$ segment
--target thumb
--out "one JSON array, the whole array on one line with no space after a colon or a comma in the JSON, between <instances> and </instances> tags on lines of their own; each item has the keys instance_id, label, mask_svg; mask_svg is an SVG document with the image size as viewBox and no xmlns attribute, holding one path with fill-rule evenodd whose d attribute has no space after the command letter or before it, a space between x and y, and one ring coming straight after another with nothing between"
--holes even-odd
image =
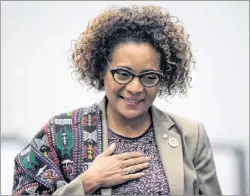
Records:
<instances>
[{"instance_id":1,"label":"thumb","mask_svg":"<svg viewBox=\"0 0 250 196\"><path fill-rule=\"evenodd\" d=\"M105 156L103 157L110 156L115 150L116 144L114 143L112 143L107 149L103 151L104 152L99 155L101 156Z\"/></svg>"}]
</instances>

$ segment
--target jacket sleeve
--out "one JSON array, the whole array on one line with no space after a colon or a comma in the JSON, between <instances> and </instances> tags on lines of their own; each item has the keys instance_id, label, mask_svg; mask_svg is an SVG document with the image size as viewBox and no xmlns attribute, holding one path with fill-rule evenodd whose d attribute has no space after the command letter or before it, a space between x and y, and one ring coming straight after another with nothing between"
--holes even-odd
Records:
<instances>
[{"instance_id":1,"label":"jacket sleeve","mask_svg":"<svg viewBox=\"0 0 250 196\"><path fill-rule=\"evenodd\" d=\"M203 125L199 123L198 132L198 138L197 149L195 158L194 163L195 168L197 173L199 190L199 194L204 195L221 195L221 189L218 180L216 172L216 169L213 156L212 149L210 142L205 129Z\"/></svg>"},{"instance_id":2,"label":"jacket sleeve","mask_svg":"<svg viewBox=\"0 0 250 196\"><path fill-rule=\"evenodd\" d=\"M54 192L53 195L84 195L83 185L82 183L81 176L79 176L76 178L68 184L64 186L61 187Z\"/></svg>"},{"instance_id":3,"label":"jacket sleeve","mask_svg":"<svg viewBox=\"0 0 250 196\"><path fill-rule=\"evenodd\" d=\"M61 164L54 146L48 132L48 124L38 133L24 149L15 157L14 162L14 177L12 193L14 195L54 195L84 195L83 185L80 176L76 177L75 179L70 182L66 180L61 168Z\"/></svg>"}]
</instances>

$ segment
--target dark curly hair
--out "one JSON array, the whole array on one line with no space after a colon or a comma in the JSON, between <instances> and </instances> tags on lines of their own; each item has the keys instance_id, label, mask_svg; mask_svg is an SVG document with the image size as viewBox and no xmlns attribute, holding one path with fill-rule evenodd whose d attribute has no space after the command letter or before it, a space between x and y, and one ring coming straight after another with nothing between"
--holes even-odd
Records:
<instances>
[{"instance_id":1,"label":"dark curly hair","mask_svg":"<svg viewBox=\"0 0 250 196\"><path fill-rule=\"evenodd\" d=\"M107 63L106 57L111 60L113 50L117 44L129 41L140 42L147 42L159 52L161 56L161 60L160 67L164 75L160 85L159 96L180 94L181 95L185 95L192 79L190 75L191 66L194 62L190 48L189 35L184 32L184 29L177 18L172 16L160 7L156 6L129 6L127 7L114 7L108 10L104 11L92 21L89 22L87 27L75 44L72 55L72 66L77 75L79 80L91 87L93 87L100 91L104 89L104 81L103 76L108 66Z\"/></svg>"}]
</instances>

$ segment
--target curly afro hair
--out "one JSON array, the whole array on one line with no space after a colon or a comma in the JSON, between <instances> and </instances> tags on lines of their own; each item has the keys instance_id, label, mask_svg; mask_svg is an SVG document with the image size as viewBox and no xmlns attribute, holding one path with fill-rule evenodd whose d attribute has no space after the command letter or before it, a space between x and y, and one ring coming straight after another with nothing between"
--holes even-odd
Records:
<instances>
[{"instance_id":1,"label":"curly afro hair","mask_svg":"<svg viewBox=\"0 0 250 196\"><path fill-rule=\"evenodd\" d=\"M195 65L190 48L191 46L190 42L188 41L189 35L185 33L183 27L178 19L162 9L161 7L155 6L129 6L127 7L114 7L108 10L104 11L92 21L89 22L87 27L75 44L75 47L72 54L72 66L78 77L79 82L83 82L89 86L95 88L100 91L104 89L104 81L103 77L108 66L106 57L111 60L113 50L117 44L123 43L128 41L141 42L147 42L159 52L161 56L160 68L163 72L164 76L160 84L158 96L172 96L178 93L181 95L186 95L192 79L191 75L191 65Z\"/></svg>"}]
</instances>

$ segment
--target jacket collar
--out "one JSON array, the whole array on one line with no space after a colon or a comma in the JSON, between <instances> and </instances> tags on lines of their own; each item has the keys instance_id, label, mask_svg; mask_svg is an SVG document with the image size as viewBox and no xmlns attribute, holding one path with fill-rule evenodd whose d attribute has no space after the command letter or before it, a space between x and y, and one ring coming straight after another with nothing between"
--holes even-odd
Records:
<instances>
[{"instance_id":1,"label":"jacket collar","mask_svg":"<svg viewBox=\"0 0 250 196\"><path fill-rule=\"evenodd\" d=\"M165 113L157 108L156 106L152 105L151 108L152 118L154 129L156 142L158 147L164 171L167 178L171 194L172 195L184 195L184 177L183 158L182 145L181 138L175 125L174 121ZM106 95L98 105L99 109L102 111L103 149L108 148L108 130L106 116L106 108L107 100ZM111 188L102 188L100 192L104 195L111 195Z\"/></svg>"}]
</instances>

